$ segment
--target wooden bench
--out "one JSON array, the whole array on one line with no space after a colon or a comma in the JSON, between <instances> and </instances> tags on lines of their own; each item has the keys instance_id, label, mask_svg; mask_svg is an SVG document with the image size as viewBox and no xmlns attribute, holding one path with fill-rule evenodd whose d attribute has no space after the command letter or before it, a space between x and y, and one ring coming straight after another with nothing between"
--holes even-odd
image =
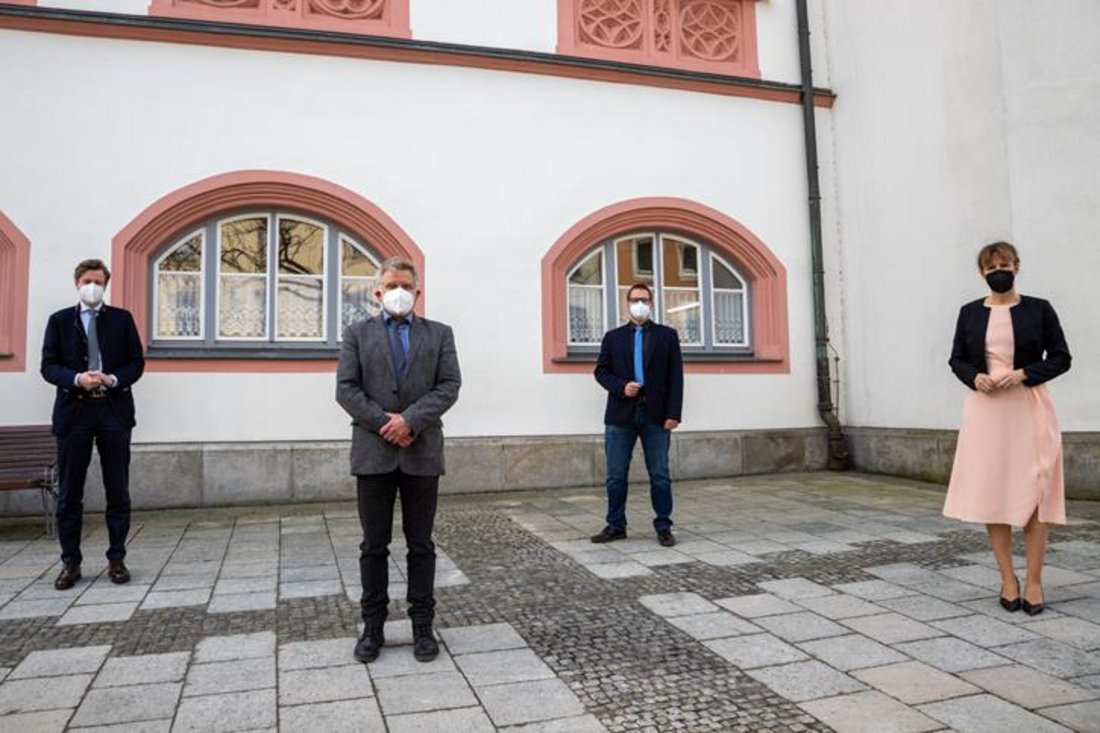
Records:
<instances>
[{"instance_id":1,"label":"wooden bench","mask_svg":"<svg viewBox=\"0 0 1100 733\"><path fill-rule=\"evenodd\" d=\"M41 492L47 535L51 537L55 535L55 511L57 495L57 455L56 440L48 425L0 427L0 491L27 489L37 489Z\"/></svg>"}]
</instances>

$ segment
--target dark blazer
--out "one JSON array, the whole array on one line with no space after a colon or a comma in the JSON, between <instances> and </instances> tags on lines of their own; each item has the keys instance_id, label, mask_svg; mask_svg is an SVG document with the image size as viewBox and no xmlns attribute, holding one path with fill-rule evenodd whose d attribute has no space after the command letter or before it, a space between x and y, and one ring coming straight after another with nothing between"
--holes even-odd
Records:
<instances>
[{"instance_id":1,"label":"dark blazer","mask_svg":"<svg viewBox=\"0 0 1100 733\"><path fill-rule=\"evenodd\" d=\"M681 420L683 393L683 366L678 334L673 328L650 321L646 324L643 339L643 367L645 383L639 397L627 398L624 393L625 384L634 380L634 355L633 336L634 324L630 322L607 332L603 338L600 352L594 372L597 380L608 392L604 422L609 425L633 424L635 417L635 407L639 400L644 400L645 413L651 422L662 424L667 419Z\"/></svg>"},{"instance_id":2,"label":"dark blazer","mask_svg":"<svg viewBox=\"0 0 1100 733\"><path fill-rule=\"evenodd\" d=\"M1015 369L1024 369L1026 377L1023 383L1029 387L1041 384L1069 370L1071 363L1071 356L1056 312L1047 300L1022 295L1020 302L1010 308L1015 345L1013 363ZM984 298L963 305L959 313L949 365L957 377L968 387L975 390L975 377L981 373L988 373L985 348L986 332L991 310L984 305Z\"/></svg>"},{"instance_id":3,"label":"dark blazer","mask_svg":"<svg viewBox=\"0 0 1100 733\"><path fill-rule=\"evenodd\" d=\"M80 306L76 305L55 312L49 317L43 342L40 372L45 380L57 387L52 416L52 427L55 437L67 436L81 416L86 392L75 385L75 375L88 370L88 341L80 316ZM102 371L118 378L118 385L108 390L107 403L122 424L131 428L136 425L134 403L131 387L142 376L144 368L143 347L134 321L128 310L103 304L98 314L97 326L102 362Z\"/></svg>"},{"instance_id":4,"label":"dark blazer","mask_svg":"<svg viewBox=\"0 0 1100 733\"><path fill-rule=\"evenodd\" d=\"M461 384L461 377L452 329L444 324L415 316L411 322L405 379L398 389L384 316L378 315L355 323L344 331L337 371L336 400L352 418L351 473L357 475L389 473L399 468L408 475L438 476L445 472L441 416L456 402ZM413 443L406 448L399 448L382 439L378 431L387 421L386 412L402 414L412 431Z\"/></svg>"}]
</instances>

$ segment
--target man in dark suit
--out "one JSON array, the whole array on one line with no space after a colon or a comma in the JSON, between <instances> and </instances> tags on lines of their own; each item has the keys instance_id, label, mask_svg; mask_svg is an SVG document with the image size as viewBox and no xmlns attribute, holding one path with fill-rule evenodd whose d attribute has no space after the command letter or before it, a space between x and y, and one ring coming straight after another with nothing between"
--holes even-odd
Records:
<instances>
[{"instance_id":1,"label":"man in dark suit","mask_svg":"<svg viewBox=\"0 0 1100 733\"><path fill-rule=\"evenodd\" d=\"M337 374L336 400L352 418L351 472L357 477L358 510L364 538L360 547L361 605L364 630L354 650L355 658L364 663L376 660L384 643L383 626L388 614L388 561L395 497L400 494L403 532L407 543L407 598L414 639L414 658L428 662L439 653L433 633L435 552L432 536L440 475L444 473L442 415L456 402L462 381L451 327L412 314L419 293L416 267L406 259L392 258L381 264L379 298L384 312L354 324L344 331Z\"/></svg>"},{"instance_id":2,"label":"man in dark suit","mask_svg":"<svg viewBox=\"0 0 1100 733\"><path fill-rule=\"evenodd\" d=\"M651 321L652 289L645 283L634 283L627 293L630 322L605 333L595 371L596 379L608 392L605 416L605 449L607 472L608 509L605 528L590 539L597 544L626 538L626 508L629 468L635 442L641 438L650 484L650 496L655 515L654 525L660 545L669 547L675 544L671 516L673 503L668 461L671 432L680 425L683 393L683 367L678 335L675 329Z\"/></svg>"},{"instance_id":3,"label":"man in dark suit","mask_svg":"<svg viewBox=\"0 0 1100 733\"><path fill-rule=\"evenodd\" d=\"M102 296L111 276L102 260L92 259L78 263L73 278L79 294L79 304L54 312L48 320L42 350L41 375L57 388L52 417L52 430L57 439L59 483L56 512L63 567L54 584L56 590L70 589L81 577L81 541L84 487L93 445L98 448L106 497L105 517L108 533L108 576L113 583L129 583L130 574L124 562L130 523L129 467L131 432L136 423L131 386L142 376L144 368L143 348L133 318L127 310L106 305Z\"/></svg>"}]
</instances>

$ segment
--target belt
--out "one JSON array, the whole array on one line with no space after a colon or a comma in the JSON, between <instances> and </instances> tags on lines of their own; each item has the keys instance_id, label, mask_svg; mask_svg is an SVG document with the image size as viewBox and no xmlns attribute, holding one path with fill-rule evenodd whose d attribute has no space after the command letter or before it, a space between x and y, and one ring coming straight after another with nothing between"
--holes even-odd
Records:
<instances>
[{"instance_id":1,"label":"belt","mask_svg":"<svg viewBox=\"0 0 1100 733\"><path fill-rule=\"evenodd\" d=\"M81 397L96 400L105 399L108 395L108 390L103 387L97 387L91 390L85 391Z\"/></svg>"}]
</instances>

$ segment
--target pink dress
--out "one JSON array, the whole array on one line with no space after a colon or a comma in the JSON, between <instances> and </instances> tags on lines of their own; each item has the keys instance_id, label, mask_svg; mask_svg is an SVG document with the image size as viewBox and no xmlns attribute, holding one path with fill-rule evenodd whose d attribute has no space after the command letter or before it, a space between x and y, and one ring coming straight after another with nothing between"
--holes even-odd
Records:
<instances>
[{"instance_id":1,"label":"pink dress","mask_svg":"<svg viewBox=\"0 0 1100 733\"><path fill-rule=\"evenodd\" d=\"M1039 522L1066 524L1061 434L1055 410L1045 385L1031 387L1020 385L987 393L972 390L966 397L953 467L943 512L945 516L971 522L1025 526L1037 508ZM989 374L994 380L1013 369L1014 340L1010 306L992 306L986 334L986 355Z\"/></svg>"}]
</instances>

